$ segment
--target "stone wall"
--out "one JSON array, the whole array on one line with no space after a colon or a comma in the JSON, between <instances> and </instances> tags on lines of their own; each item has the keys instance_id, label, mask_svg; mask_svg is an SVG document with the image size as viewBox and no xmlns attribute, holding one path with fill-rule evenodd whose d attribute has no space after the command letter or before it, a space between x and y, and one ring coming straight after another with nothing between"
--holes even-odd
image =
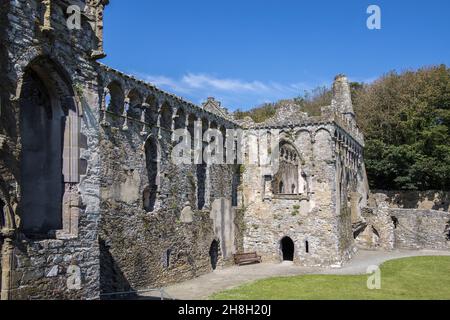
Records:
<instances>
[{"instance_id":1,"label":"stone wall","mask_svg":"<svg viewBox=\"0 0 450 320\"><path fill-rule=\"evenodd\" d=\"M9 240L5 243L2 258L8 265L2 264L3 279L10 279L13 286L9 288L2 282L2 298L23 299L43 299L47 298L82 299L99 297L99 252L97 238L97 222L99 218L99 159L98 154L99 138L98 131L99 97L97 83L98 65L91 57L94 41L94 31L88 22L84 20L81 30L69 30L66 25L66 9L69 4L77 4L84 8L85 1L52 1L51 15L42 1L7 1L2 4L0 30L2 42L0 85L1 83L1 110L0 133L2 137L0 164L0 196L7 205L3 211L2 220L3 235ZM68 207L63 216L63 229L52 235L42 235L33 239L21 232L23 182L21 174L22 129L20 121L21 91L25 75L31 71L37 74L52 97L52 103L59 103L63 109L70 98L75 103L80 119L76 154L79 158L72 158L79 165L77 175L78 182L72 184L79 200ZM70 289L66 283L80 269L80 286L76 285ZM96 19L88 12L85 19ZM42 163L35 163L37 171ZM66 86L67 91L58 91Z\"/></svg>"},{"instance_id":2,"label":"stone wall","mask_svg":"<svg viewBox=\"0 0 450 320\"><path fill-rule=\"evenodd\" d=\"M386 250L401 249L407 249L416 250L421 249L446 250L450 249L450 213L441 211L429 210L407 209L399 209L382 207L376 208L364 208L363 213L364 224L356 236L357 245L365 249L382 249Z\"/></svg>"},{"instance_id":3,"label":"stone wall","mask_svg":"<svg viewBox=\"0 0 450 320\"><path fill-rule=\"evenodd\" d=\"M363 169L358 152L362 150L359 143L333 121L333 116L319 119L306 119L296 124L292 124L290 130L281 129L279 143L289 143L298 152L300 172L298 176L302 178L301 187L296 194L279 194L271 182L274 176L283 174L271 172L272 166L261 165L264 155L266 132L274 129L273 127L253 129L248 137L247 146L258 144L259 158L253 162L249 160L243 175L243 188L246 231L244 241L244 251L257 251L267 261L282 261L281 240L285 237L291 238L295 246L294 262L305 266L338 266L352 257L354 245L350 199L350 191L356 192L357 188L364 181L358 180L358 172ZM353 147L351 158L345 148ZM282 165L278 170L283 170Z\"/></svg>"},{"instance_id":4,"label":"stone wall","mask_svg":"<svg viewBox=\"0 0 450 320\"><path fill-rule=\"evenodd\" d=\"M394 208L412 209L446 211L450 213L450 192L440 191L391 191L373 190L370 195L371 206L374 206L379 203L387 203L389 207Z\"/></svg>"},{"instance_id":5,"label":"stone wall","mask_svg":"<svg viewBox=\"0 0 450 320\"><path fill-rule=\"evenodd\" d=\"M377 208L364 208L362 212L362 216L364 223L360 227L360 228L355 234L356 242L358 246L364 249L372 249L393 250L395 247L394 225L389 208L383 207L379 207Z\"/></svg>"},{"instance_id":6,"label":"stone wall","mask_svg":"<svg viewBox=\"0 0 450 320\"><path fill-rule=\"evenodd\" d=\"M217 241L219 245L219 267L232 261L232 254L236 252L235 209L232 204L234 174L238 169L233 165L206 165L204 175L197 175L198 164L175 165L171 158L174 145L172 134L174 128L186 128L190 132L195 131L191 119L201 121L204 127L234 128L235 124L172 95L163 92L154 87L114 70L103 66L102 81L106 89L114 82L123 94L121 103L126 104L129 110L124 107L118 112L108 108L101 127L102 142L101 146L102 178L100 236L101 260L101 283L103 295L114 292L157 287L190 279L212 271L213 267L210 252L213 242ZM154 207L147 209L144 201L145 191L151 189L156 191ZM157 160L156 179L150 178L147 157ZM151 154L146 152L146 145L150 139L156 145ZM131 92L140 98L129 104ZM204 204L199 208L199 193L203 193ZM199 179L206 180L200 183Z\"/></svg>"},{"instance_id":7,"label":"stone wall","mask_svg":"<svg viewBox=\"0 0 450 320\"><path fill-rule=\"evenodd\" d=\"M431 210L392 209L388 210L394 221L395 247L401 249L425 249L450 250L450 213L446 212Z\"/></svg>"}]
</instances>

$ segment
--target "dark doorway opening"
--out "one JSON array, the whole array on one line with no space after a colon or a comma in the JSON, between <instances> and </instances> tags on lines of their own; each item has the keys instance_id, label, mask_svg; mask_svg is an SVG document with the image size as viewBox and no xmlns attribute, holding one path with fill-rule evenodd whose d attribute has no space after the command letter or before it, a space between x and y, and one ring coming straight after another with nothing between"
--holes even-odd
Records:
<instances>
[{"instance_id":1,"label":"dark doorway opening","mask_svg":"<svg viewBox=\"0 0 450 320\"><path fill-rule=\"evenodd\" d=\"M294 253L295 249L294 247L294 243L291 238L287 237L286 237L281 240L281 248L283 256L283 261L293 261L294 259Z\"/></svg>"},{"instance_id":2,"label":"dark doorway opening","mask_svg":"<svg viewBox=\"0 0 450 320\"><path fill-rule=\"evenodd\" d=\"M216 270L218 261L219 253L219 245L218 241L214 240L211 245L209 253L210 256L211 266L213 270Z\"/></svg>"}]
</instances>

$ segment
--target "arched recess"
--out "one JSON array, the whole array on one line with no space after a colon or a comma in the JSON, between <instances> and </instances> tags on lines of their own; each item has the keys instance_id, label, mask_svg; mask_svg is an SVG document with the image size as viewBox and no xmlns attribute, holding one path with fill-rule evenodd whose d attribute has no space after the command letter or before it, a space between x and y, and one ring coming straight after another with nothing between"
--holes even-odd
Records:
<instances>
[{"instance_id":1,"label":"arched recess","mask_svg":"<svg viewBox=\"0 0 450 320\"><path fill-rule=\"evenodd\" d=\"M124 111L124 107L125 95L121 86L119 82L113 81L107 85L107 94L105 98L105 103L107 112L106 121L113 126L117 127L123 123L121 116Z\"/></svg>"},{"instance_id":2,"label":"arched recess","mask_svg":"<svg viewBox=\"0 0 450 320\"><path fill-rule=\"evenodd\" d=\"M302 169L302 160L298 151L291 143L285 140L281 140L279 148L279 162L278 164L279 168L273 179L273 185L272 189L275 194L297 194L297 195L306 193L308 189L307 180Z\"/></svg>"},{"instance_id":3,"label":"arched recess","mask_svg":"<svg viewBox=\"0 0 450 320\"><path fill-rule=\"evenodd\" d=\"M207 178L208 172L207 164L204 158L204 151L208 144L202 140L205 134L209 128L209 122L206 118L201 118L202 131L201 145L202 145L201 151L202 153L202 159L201 164L197 164L196 167L197 189L197 207L200 211L204 208L207 203Z\"/></svg>"},{"instance_id":4,"label":"arched recess","mask_svg":"<svg viewBox=\"0 0 450 320\"><path fill-rule=\"evenodd\" d=\"M189 114L188 119L188 131L191 137L191 150L195 150L195 122L197 121L197 117L193 114Z\"/></svg>"},{"instance_id":5,"label":"arched recess","mask_svg":"<svg viewBox=\"0 0 450 320\"><path fill-rule=\"evenodd\" d=\"M223 124L220 128L220 132L222 137L223 145L223 150L222 148L223 156L223 163L226 164L227 164L227 130L225 126Z\"/></svg>"},{"instance_id":6,"label":"arched recess","mask_svg":"<svg viewBox=\"0 0 450 320\"><path fill-rule=\"evenodd\" d=\"M186 114L183 108L179 108L177 111L175 118L175 129L185 129L186 127Z\"/></svg>"},{"instance_id":7,"label":"arched recess","mask_svg":"<svg viewBox=\"0 0 450 320\"><path fill-rule=\"evenodd\" d=\"M148 180L148 183L144 190L143 195L143 207L146 212L152 212L155 210L159 188L159 175L160 151L159 144L153 136L150 136L145 143L144 149L145 149L146 168Z\"/></svg>"},{"instance_id":8,"label":"arched recess","mask_svg":"<svg viewBox=\"0 0 450 320\"><path fill-rule=\"evenodd\" d=\"M162 106L160 112L160 128L169 133L172 129L173 113L172 108L166 101Z\"/></svg>"},{"instance_id":9,"label":"arched recess","mask_svg":"<svg viewBox=\"0 0 450 320\"><path fill-rule=\"evenodd\" d=\"M142 106L143 100L142 96L140 93L137 89L133 89L128 93L127 98L129 103L129 107L127 111L127 115L132 118L139 120L141 119Z\"/></svg>"},{"instance_id":10,"label":"arched recess","mask_svg":"<svg viewBox=\"0 0 450 320\"><path fill-rule=\"evenodd\" d=\"M149 124L150 126L150 131L152 131L156 128L158 120L158 103L157 99L154 95L150 95L145 99L146 109L145 118L145 122Z\"/></svg>"},{"instance_id":11,"label":"arched recess","mask_svg":"<svg viewBox=\"0 0 450 320\"><path fill-rule=\"evenodd\" d=\"M20 134L21 138L20 173L21 198L20 209L22 231L29 236L42 238L55 237L75 237L78 233L78 221L80 202L78 191L80 154L79 149L79 141L81 118L70 79L62 67L46 57L38 57L25 70L21 85L19 98L20 114Z\"/></svg>"},{"instance_id":12,"label":"arched recess","mask_svg":"<svg viewBox=\"0 0 450 320\"><path fill-rule=\"evenodd\" d=\"M316 130L313 138L315 142L313 148L314 161L319 162L323 162L331 160L333 158L334 150L334 144L332 140L333 136L327 128L323 127Z\"/></svg>"}]
</instances>

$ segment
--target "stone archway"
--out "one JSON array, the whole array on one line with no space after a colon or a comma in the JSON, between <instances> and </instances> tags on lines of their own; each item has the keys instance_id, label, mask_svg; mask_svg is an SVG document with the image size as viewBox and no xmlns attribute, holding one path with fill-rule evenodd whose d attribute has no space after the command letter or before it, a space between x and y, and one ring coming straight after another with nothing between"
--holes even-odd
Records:
<instances>
[{"instance_id":1,"label":"stone archway","mask_svg":"<svg viewBox=\"0 0 450 320\"><path fill-rule=\"evenodd\" d=\"M210 248L209 254L210 258L211 266L213 270L216 270L219 256L219 244L217 240L214 240L211 245Z\"/></svg>"},{"instance_id":2,"label":"stone archway","mask_svg":"<svg viewBox=\"0 0 450 320\"><path fill-rule=\"evenodd\" d=\"M280 245L281 247L282 257L283 261L294 261L295 246L293 240L289 237L284 237L281 241Z\"/></svg>"}]
</instances>

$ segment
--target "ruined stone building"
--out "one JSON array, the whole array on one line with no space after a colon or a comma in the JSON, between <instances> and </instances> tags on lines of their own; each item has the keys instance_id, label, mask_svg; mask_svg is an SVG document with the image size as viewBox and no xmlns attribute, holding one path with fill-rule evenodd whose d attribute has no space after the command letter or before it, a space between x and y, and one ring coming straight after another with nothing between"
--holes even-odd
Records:
<instances>
[{"instance_id":1,"label":"ruined stone building","mask_svg":"<svg viewBox=\"0 0 450 320\"><path fill-rule=\"evenodd\" d=\"M449 248L450 227L444 225L450 218L447 212L427 210L409 215L399 209L388 209L375 200L371 204L363 160L364 138L357 125L351 101L349 85L345 76L335 77L333 104L323 108L321 117L310 117L288 107L279 110L274 118L260 124L249 121L237 121L212 97L200 107L98 62L103 56L103 12L109 0L17 0L2 2L0 9L0 120L1 299L101 299L110 293L157 287L190 279L233 263L233 253L256 250L267 261L291 260L303 265L340 266L356 252L356 246L391 249L397 243L404 247L432 247ZM211 165L203 161L174 165L171 155L177 143L175 133L179 129L201 136L210 129L223 133L225 151L234 155L235 160ZM68 6L82 7L81 29L67 28ZM243 130L242 164L236 161L239 147L227 133L233 129ZM207 146L192 140L193 156L199 158ZM277 169L266 159L276 157ZM407 233L402 227L421 231Z\"/></svg>"}]
</instances>

